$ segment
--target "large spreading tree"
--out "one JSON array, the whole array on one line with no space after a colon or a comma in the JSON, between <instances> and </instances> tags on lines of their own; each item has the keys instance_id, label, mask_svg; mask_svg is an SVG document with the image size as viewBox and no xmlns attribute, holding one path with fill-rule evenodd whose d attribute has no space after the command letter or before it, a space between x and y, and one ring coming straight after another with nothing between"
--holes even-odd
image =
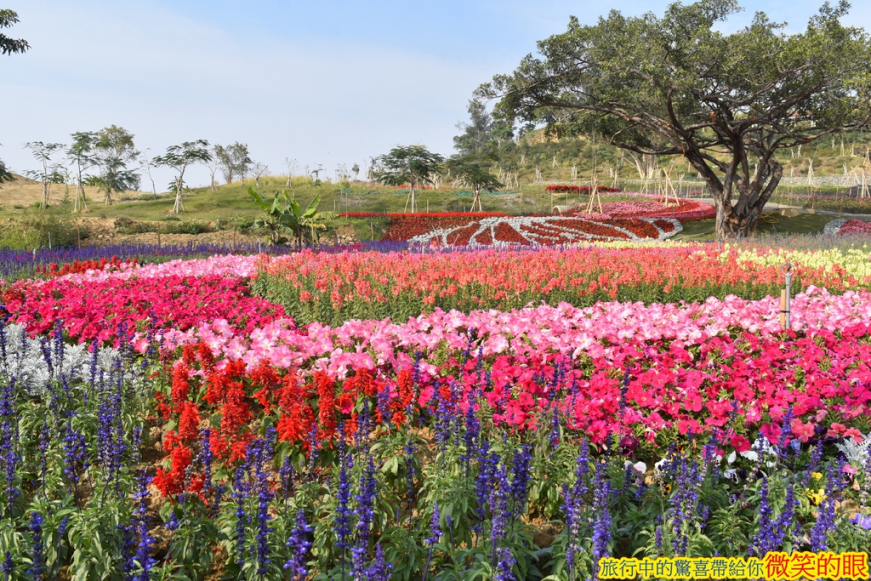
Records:
<instances>
[{"instance_id":1,"label":"large spreading tree","mask_svg":"<svg viewBox=\"0 0 871 581\"><path fill-rule=\"evenodd\" d=\"M8 54L23 53L30 48L29 44L23 39L16 39L8 37L0 32L0 54ZM16 23L20 21L16 12L8 9L0 9L0 29L12 27ZM2 160L0 160L0 184L5 181L11 181L14 177L11 172L7 170L6 166Z\"/></svg>"},{"instance_id":2,"label":"large spreading tree","mask_svg":"<svg viewBox=\"0 0 871 581\"><path fill-rule=\"evenodd\" d=\"M683 155L707 182L717 208L717 233L723 237L743 236L754 231L763 208L780 181L784 170L775 155L778 150L808 143L823 136L866 126L871 122L871 43L864 29L846 26L841 22L850 6L842 1L835 8L826 2L801 33L787 34L784 27L759 11L748 26L730 34L718 30L718 24L741 9L734 0L705 0L689 5L671 4L663 16L627 17L614 10L594 25L584 26L572 17L566 32L537 43L540 56L527 55L513 74L497 76L479 89L479 96L499 99L495 113L506 119L546 123L556 134L591 130L609 136L614 145L640 154Z\"/></svg>"},{"instance_id":3,"label":"large spreading tree","mask_svg":"<svg viewBox=\"0 0 871 581\"><path fill-rule=\"evenodd\" d=\"M29 49L30 47L26 40L22 39L17 39L11 38L0 32L0 54L8 54L23 53ZM0 9L0 29L5 28L9 28L19 22L18 14L14 11L9 9Z\"/></svg>"},{"instance_id":4,"label":"large spreading tree","mask_svg":"<svg viewBox=\"0 0 871 581\"><path fill-rule=\"evenodd\" d=\"M419 186L433 183L433 177L441 170L444 160L443 156L429 151L426 147L420 145L397 146L387 154L382 155L378 159L381 165L381 170L375 172L374 176L377 181L388 185L409 187L409 193L406 202L404 211L408 211L409 201L412 214L417 211L415 196L416 190Z\"/></svg>"}]
</instances>

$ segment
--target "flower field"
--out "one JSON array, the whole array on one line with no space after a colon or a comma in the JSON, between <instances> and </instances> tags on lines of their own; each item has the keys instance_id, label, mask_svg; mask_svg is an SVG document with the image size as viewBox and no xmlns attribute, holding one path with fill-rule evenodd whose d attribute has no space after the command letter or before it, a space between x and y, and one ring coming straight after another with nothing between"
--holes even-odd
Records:
<instances>
[{"instance_id":1,"label":"flower field","mask_svg":"<svg viewBox=\"0 0 871 581\"><path fill-rule=\"evenodd\" d=\"M216 256L163 262L100 259L50 267L0 287L6 320L0 328L0 511L0 570L6 579L563 580L597 579L600 557L763 557L769 551L866 551L871 542L871 318L867 248L860 246L778 248L625 241L584 247L413 247ZM791 330L779 324L783 261L795 263Z\"/></svg>"},{"instance_id":2,"label":"flower field","mask_svg":"<svg viewBox=\"0 0 871 581\"><path fill-rule=\"evenodd\" d=\"M838 219L832 221L825 226L825 233L837 235L866 235L871 233L871 223L862 220L852 219Z\"/></svg>"},{"instance_id":3,"label":"flower field","mask_svg":"<svg viewBox=\"0 0 871 581\"><path fill-rule=\"evenodd\" d=\"M628 193L634 197L631 201L603 202L600 213L591 214L575 211L559 216L510 216L489 213L467 214L450 213L440 214L409 214L391 215L385 240L460 246L465 245L554 245L588 241L651 240L664 240L682 232L682 222L713 217L714 209L710 205L683 199L677 204L666 205L654 197ZM350 217L361 217L361 214L346 214Z\"/></svg>"}]
</instances>

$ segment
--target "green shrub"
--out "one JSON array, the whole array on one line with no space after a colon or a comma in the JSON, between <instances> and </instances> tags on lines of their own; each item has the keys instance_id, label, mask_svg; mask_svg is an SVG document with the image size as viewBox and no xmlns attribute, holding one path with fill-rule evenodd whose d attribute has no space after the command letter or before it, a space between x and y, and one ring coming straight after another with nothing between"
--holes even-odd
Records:
<instances>
[{"instance_id":1,"label":"green shrub","mask_svg":"<svg viewBox=\"0 0 871 581\"><path fill-rule=\"evenodd\" d=\"M81 242L89 238L91 233L89 227L64 214L44 211L36 213L28 213L22 218L6 225L0 233L0 247L24 250L51 246L52 248L75 247Z\"/></svg>"}]
</instances>

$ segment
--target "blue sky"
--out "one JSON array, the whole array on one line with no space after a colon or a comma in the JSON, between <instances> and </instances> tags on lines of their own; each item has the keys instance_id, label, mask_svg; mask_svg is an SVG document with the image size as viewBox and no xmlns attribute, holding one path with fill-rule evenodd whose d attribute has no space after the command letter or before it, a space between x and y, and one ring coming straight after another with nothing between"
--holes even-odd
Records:
<instances>
[{"instance_id":1,"label":"blue sky","mask_svg":"<svg viewBox=\"0 0 871 581\"><path fill-rule=\"evenodd\" d=\"M0 0L0 6L18 11L21 22L6 34L27 39L33 48L26 55L0 56L0 157L16 172L37 167L23 146L26 141L67 142L71 132L95 130L115 123L135 133L137 146L155 156L169 145L203 137L213 143L246 142L254 159L268 164L271 173L286 173L285 158L295 159L300 167L322 165L331 177L339 163L360 165L396 145L418 143L450 156L456 123L467 119L465 108L473 90L495 74L510 72L524 55L535 50L535 41L564 30L570 14L589 24L612 8L631 15L649 11L661 13L667 1L573 2L554 0L331 1L217 0ZM796 30L802 29L821 2L771 0L744 4L745 12L724 25L726 29L739 28L759 9ZM871 7L855 5L848 22L871 30ZM208 174L201 167L190 174L191 185L206 183ZM169 182L169 173L158 174L158 189Z\"/></svg>"}]
</instances>

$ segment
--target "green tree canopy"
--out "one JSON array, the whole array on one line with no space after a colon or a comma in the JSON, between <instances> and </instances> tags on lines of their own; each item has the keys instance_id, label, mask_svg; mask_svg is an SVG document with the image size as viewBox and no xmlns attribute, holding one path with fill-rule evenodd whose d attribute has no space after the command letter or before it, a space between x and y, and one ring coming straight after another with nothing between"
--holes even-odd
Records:
<instances>
[{"instance_id":1,"label":"green tree canopy","mask_svg":"<svg viewBox=\"0 0 871 581\"><path fill-rule=\"evenodd\" d=\"M179 173L175 179L175 191L176 195L173 210L176 214L184 210L182 197L184 189L184 175L188 167L197 163L204 163L211 160L212 156L209 150L209 142L202 139L168 147L165 155L153 157L154 165L172 168Z\"/></svg>"},{"instance_id":2,"label":"green tree canopy","mask_svg":"<svg viewBox=\"0 0 871 581\"><path fill-rule=\"evenodd\" d=\"M30 48L29 44L23 39L16 39L10 38L0 32L0 54L6 54L23 53ZM19 22L18 13L9 9L0 9L0 29L9 28Z\"/></svg>"},{"instance_id":3,"label":"green tree canopy","mask_svg":"<svg viewBox=\"0 0 871 581\"><path fill-rule=\"evenodd\" d=\"M244 179L244 177L248 172L252 163L249 152L248 145L237 142L225 146L217 144L214 147L215 158L227 183L230 184L234 182L236 178Z\"/></svg>"},{"instance_id":4,"label":"green tree canopy","mask_svg":"<svg viewBox=\"0 0 871 581\"><path fill-rule=\"evenodd\" d=\"M23 39L12 39L1 33L0 34L0 54L5 54L22 53L30 48L29 44ZM8 9L0 9L0 29L6 28L10 27L19 21L17 13ZM0 159L0 185L4 182L13 180L14 176L8 171L4 162Z\"/></svg>"},{"instance_id":5,"label":"green tree canopy","mask_svg":"<svg viewBox=\"0 0 871 581\"><path fill-rule=\"evenodd\" d=\"M453 177L460 181L464 185L472 189L474 194L469 212L474 212L477 204L478 211L483 211L479 195L483 191L496 191L504 186L495 176L490 173L490 168L495 159L493 155L481 157L470 155L468 156L456 156L449 159L445 165Z\"/></svg>"},{"instance_id":6,"label":"green tree canopy","mask_svg":"<svg viewBox=\"0 0 871 581\"><path fill-rule=\"evenodd\" d=\"M87 209L87 205L84 188L85 180L82 173L89 168L97 164L97 160L94 155L94 149L98 139L98 134L95 132L76 132L71 135L72 143L66 151L67 157L74 166L76 171L76 192L74 200L74 211L82 211Z\"/></svg>"},{"instance_id":7,"label":"green tree canopy","mask_svg":"<svg viewBox=\"0 0 871 581\"><path fill-rule=\"evenodd\" d=\"M556 134L592 130L609 137L614 145L639 153L659 155L683 155L706 180L716 202L718 235L740 236L754 231L761 211L782 177L783 169L774 154L779 149L807 143L825 135L866 126L871 122L871 43L864 30L840 23L850 7L844 0L834 7L827 3L810 20L804 32L790 35L763 13L756 13L750 25L729 35L715 29L717 24L740 10L735 0L704 0L688 5L672 3L661 17L650 13L631 18L614 11L594 25L584 26L572 17L567 31L537 43L540 56L527 55L513 74L497 76L479 89L479 95L498 99L496 116L545 124Z\"/></svg>"},{"instance_id":8,"label":"green tree canopy","mask_svg":"<svg viewBox=\"0 0 871 581\"><path fill-rule=\"evenodd\" d=\"M421 185L433 183L433 178L441 169L441 165L444 161L443 156L429 151L426 147L419 145L394 147L388 154L380 156L378 160L381 166L380 170L374 173L375 179L383 184L398 186L408 185L410 189L404 211L408 211L409 201L412 213L416 212L415 189Z\"/></svg>"},{"instance_id":9,"label":"green tree canopy","mask_svg":"<svg viewBox=\"0 0 871 581\"><path fill-rule=\"evenodd\" d=\"M493 119L480 99L471 99L466 110L470 113L470 123L459 123L456 127L464 132L453 138L455 149L463 155L482 154L490 145L493 129Z\"/></svg>"},{"instance_id":10,"label":"green tree canopy","mask_svg":"<svg viewBox=\"0 0 871 581\"><path fill-rule=\"evenodd\" d=\"M127 169L127 164L136 159L139 153L135 148L134 135L122 127L112 125L100 130L93 138L85 134L79 134L83 146L87 145L92 151L90 158L100 169L100 175L89 180L105 193L104 203L108 205L113 202L112 193L135 189L139 188L139 177L134 170ZM74 141L77 134L73 134Z\"/></svg>"},{"instance_id":11,"label":"green tree canopy","mask_svg":"<svg viewBox=\"0 0 871 581\"><path fill-rule=\"evenodd\" d=\"M4 182L14 180L14 176L7 168L4 162L0 159L0 185Z\"/></svg>"}]
</instances>

